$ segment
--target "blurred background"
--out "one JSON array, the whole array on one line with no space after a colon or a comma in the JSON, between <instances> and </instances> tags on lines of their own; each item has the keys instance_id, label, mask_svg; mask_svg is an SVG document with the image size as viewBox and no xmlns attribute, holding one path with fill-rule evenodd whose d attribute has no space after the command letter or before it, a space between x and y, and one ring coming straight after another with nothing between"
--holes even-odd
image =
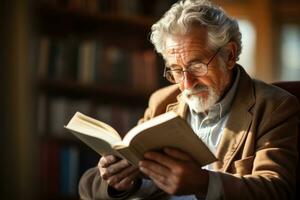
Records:
<instances>
[{"instance_id":1,"label":"blurred background","mask_svg":"<svg viewBox=\"0 0 300 200\"><path fill-rule=\"evenodd\" d=\"M163 63L160 56L156 55L149 41L150 26L176 1L171 0L7 0L2 0L0 8L0 33L1 117L1 173L1 199L78 199L77 188L79 178L86 169L96 165L99 158L96 154L63 129L73 114L78 111L97 118L110 124L120 132L124 133L131 128L142 115L147 105L147 100L152 91L168 84L162 77ZM300 74L300 0L218 0L217 2L231 15L238 19L243 37L243 50L239 63L254 77L270 83L285 80L299 80Z\"/></svg>"}]
</instances>

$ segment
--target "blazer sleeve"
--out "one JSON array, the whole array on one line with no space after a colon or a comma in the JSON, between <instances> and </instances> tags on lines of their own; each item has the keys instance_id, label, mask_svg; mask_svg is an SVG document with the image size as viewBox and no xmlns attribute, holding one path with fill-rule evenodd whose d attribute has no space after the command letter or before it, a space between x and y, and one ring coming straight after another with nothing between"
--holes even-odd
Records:
<instances>
[{"instance_id":1,"label":"blazer sleeve","mask_svg":"<svg viewBox=\"0 0 300 200\"><path fill-rule=\"evenodd\" d=\"M81 178L79 184L79 191L80 199L85 200L118 200L127 199L129 200L133 198L129 197L134 194L138 189L139 186L137 185L130 191L122 193L118 193L118 195L114 194L113 196L109 194L109 191L112 191L112 188L109 188L108 183L107 185L106 181L102 181L98 167L94 167L86 171L82 177Z\"/></svg>"},{"instance_id":2,"label":"blazer sleeve","mask_svg":"<svg viewBox=\"0 0 300 200\"><path fill-rule=\"evenodd\" d=\"M107 190L107 185L101 180L100 173L97 167L95 167L86 171L81 178L79 184L79 191L80 199L85 200L92 200L111 199L108 197Z\"/></svg>"}]
</instances>

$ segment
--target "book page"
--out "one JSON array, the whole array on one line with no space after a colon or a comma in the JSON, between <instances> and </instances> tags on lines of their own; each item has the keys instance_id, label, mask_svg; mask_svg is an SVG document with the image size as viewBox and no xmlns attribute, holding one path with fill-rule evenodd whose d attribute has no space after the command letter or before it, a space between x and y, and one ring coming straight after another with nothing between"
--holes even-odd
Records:
<instances>
[{"instance_id":1,"label":"book page","mask_svg":"<svg viewBox=\"0 0 300 200\"><path fill-rule=\"evenodd\" d=\"M123 143L128 145L133 138L138 134L144 130L157 126L164 123L165 122L170 120L174 118L177 118L178 116L176 113L172 112L167 112L143 123L139 125L138 125L133 128L127 133L123 139Z\"/></svg>"},{"instance_id":2,"label":"book page","mask_svg":"<svg viewBox=\"0 0 300 200\"><path fill-rule=\"evenodd\" d=\"M74 117L76 116L77 117L73 119L76 120L78 120L82 122L83 123L87 123L91 125L91 126L95 126L95 128L100 128L106 130L109 134L113 134L115 136L119 139L121 140L121 138L117 131L113 128L107 124L103 122L97 120L93 118L87 116L79 112L77 112Z\"/></svg>"},{"instance_id":3,"label":"book page","mask_svg":"<svg viewBox=\"0 0 300 200\"><path fill-rule=\"evenodd\" d=\"M99 154L102 155L107 155L109 154L118 155L114 149L113 150L111 141L107 142L107 138L105 139L101 139L88 135L83 134L79 132L72 130L71 131L76 137L82 141Z\"/></svg>"},{"instance_id":4,"label":"book page","mask_svg":"<svg viewBox=\"0 0 300 200\"><path fill-rule=\"evenodd\" d=\"M112 145L121 141L121 138L114 129L110 128L110 126L106 125L106 124L86 116L82 114L77 112L73 117L65 128L71 131L74 135L85 143L101 155L114 153L114 150L112 149Z\"/></svg>"},{"instance_id":5,"label":"book page","mask_svg":"<svg viewBox=\"0 0 300 200\"><path fill-rule=\"evenodd\" d=\"M158 150L164 147L172 147L177 148L187 153L193 157L201 166L208 164L216 160L215 156L212 153L206 145L202 141L193 131L186 121L179 116L175 114L170 114L166 113L158 118L157 117L153 123L152 120L148 121L136 128L132 129L132 134L130 130L131 135L126 138L123 142L129 144L130 148L134 148L137 153L138 151L138 157L143 155L144 152L150 150ZM162 120L162 123L158 123L159 120Z\"/></svg>"}]
</instances>

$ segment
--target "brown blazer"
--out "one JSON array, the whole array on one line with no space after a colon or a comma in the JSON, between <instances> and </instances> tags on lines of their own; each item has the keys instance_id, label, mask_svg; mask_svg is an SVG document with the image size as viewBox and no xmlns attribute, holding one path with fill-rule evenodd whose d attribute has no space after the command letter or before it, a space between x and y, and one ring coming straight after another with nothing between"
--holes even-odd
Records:
<instances>
[{"instance_id":1,"label":"brown blazer","mask_svg":"<svg viewBox=\"0 0 300 200\"><path fill-rule=\"evenodd\" d=\"M228 120L216 154L218 161L214 163L215 170L219 172L224 191L223 199L235 200L248 199L292 199L295 191L295 185L297 154L297 127L299 112L299 105L297 99L292 95L281 89L259 81L251 79L244 70L240 66L241 72L240 81L239 81L236 94L230 110ZM187 106L181 98L177 84L168 87L161 89L152 94L149 101L149 106L146 110L144 117L139 123L165 112L172 110L180 114L182 117L186 117ZM80 184L81 196L84 196L82 191L92 188L87 182L100 185L99 172L95 172L87 177L83 176ZM96 191L90 191L92 194ZM103 199L108 199L107 196Z\"/></svg>"}]
</instances>

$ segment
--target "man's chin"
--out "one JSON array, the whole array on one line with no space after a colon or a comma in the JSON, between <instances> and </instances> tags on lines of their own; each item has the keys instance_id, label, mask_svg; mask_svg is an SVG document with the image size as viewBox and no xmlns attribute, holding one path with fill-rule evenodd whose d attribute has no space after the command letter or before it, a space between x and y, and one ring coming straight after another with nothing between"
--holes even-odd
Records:
<instances>
[{"instance_id":1,"label":"man's chin","mask_svg":"<svg viewBox=\"0 0 300 200\"><path fill-rule=\"evenodd\" d=\"M197 113L204 112L204 110L207 109L203 107L203 106L205 102L201 99L203 98L199 98L198 96L191 96L189 97L185 97L185 101L191 109Z\"/></svg>"}]
</instances>

